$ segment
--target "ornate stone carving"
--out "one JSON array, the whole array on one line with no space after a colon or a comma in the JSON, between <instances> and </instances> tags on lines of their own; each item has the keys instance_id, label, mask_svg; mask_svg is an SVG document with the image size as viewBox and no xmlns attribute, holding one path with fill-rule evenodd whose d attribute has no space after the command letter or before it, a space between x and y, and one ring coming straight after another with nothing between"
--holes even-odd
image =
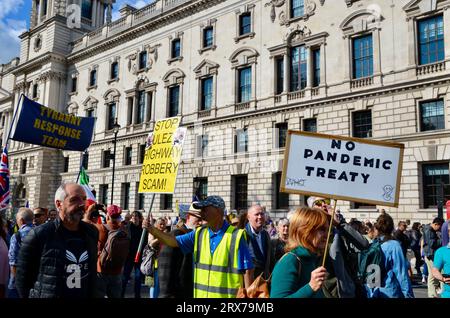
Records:
<instances>
[{"instance_id":1,"label":"ornate stone carving","mask_svg":"<svg viewBox=\"0 0 450 318\"><path fill-rule=\"evenodd\" d=\"M40 33L39 36L38 34L34 40L34 43L33 48L35 52L38 52L42 47L42 37Z\"/></svg>"},{"instance_id":2,"label":"ornate stone carving","mask_svg":"<svg viewBox=\"0 0 450 318\"><path fill-rule=\"evenodd\" d=\"M297 27L293 27L289 29L284 38L284 42L287 43L300 42L305 38L311 35L311 30L305 26L301 27L300 25L295 26Z\"/></svg>"},{"instance_id":3,"label":"ornate stone carving","mask_svg":"<svg viewBox=\"0 0 450 318\"><path fill-rule=\"evenodd\" d=\"M308 17L313 14L316 8L316 5L314 1L310 0L306 0L305 3L305 15Z\"/></svg>"},{"instance_id":4,"label":"ornate stone carving","mask_svg":"<svg viewBox=\"0 0 450 318\"><path fill-rule=\"evenodd\" d=\"M128 56L127 55L128 63L128 70L133 73L131 74L136 74L137 72L137 64L136 66L137 53L134 53Z\"/></svg>"},{"instance_id":5,"label":"ornate stone carving","mask_svg":"<svg viewBox=\"0 0 450 318\"><path fill-rule=\"evenodd\" d=\"M271 10L270 15L272 23L275 21L276 16L275 7L280 7L285 4L285 0L271 0L271 1L265 4L265 7L271 6Z\"/></svg>"}]
</instances>

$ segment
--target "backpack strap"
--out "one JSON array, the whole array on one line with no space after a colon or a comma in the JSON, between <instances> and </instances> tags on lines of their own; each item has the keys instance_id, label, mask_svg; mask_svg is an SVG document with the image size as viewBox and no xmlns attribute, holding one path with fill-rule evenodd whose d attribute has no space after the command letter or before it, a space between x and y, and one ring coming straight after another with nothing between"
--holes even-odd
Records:
<instances>
[{"instance_id":1,"label":"backpack strap","mask_svg":"<svg viewBox=\"0 0 450 318\"><path fill-rule=\"evenodd\" d=\"M290 254L294 256L295 256L298 261L298 276L300 276L301 272L301 261L300 257L298 257L295 253L289 252L286 254Z\"/></svg>"}]
</instances>

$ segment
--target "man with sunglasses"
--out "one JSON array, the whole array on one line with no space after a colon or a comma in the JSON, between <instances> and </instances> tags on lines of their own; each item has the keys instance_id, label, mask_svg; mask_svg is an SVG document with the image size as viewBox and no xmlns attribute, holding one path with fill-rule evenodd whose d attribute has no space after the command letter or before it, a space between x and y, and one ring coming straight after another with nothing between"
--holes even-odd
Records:
<instances>
[{"instance_id":1,"label":"man with sunglasses","mask_svg":"<svg viewBox=\"0 0 450 318\"><path fill-rule=\"evenodd\" d=\"M45 223L47 221L48 217L48 208L38 207L33 209L34 218L33 221L34 226L38 226Z\"/></svg>"}]
</instances>

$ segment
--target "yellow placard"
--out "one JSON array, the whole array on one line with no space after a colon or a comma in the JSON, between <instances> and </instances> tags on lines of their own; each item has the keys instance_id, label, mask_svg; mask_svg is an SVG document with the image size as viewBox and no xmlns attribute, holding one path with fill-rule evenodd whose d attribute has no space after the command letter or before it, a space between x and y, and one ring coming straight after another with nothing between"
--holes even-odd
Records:
<instances>
[{"instance_id":1,"label":"yellow placard","mask_svg":"<svg viewBox=\"0 0 450 318\"><path fill-rule=\"evenodd\" d=\"M174 192L179 164L181 158L182 148L187 129L178 127L181 120L181 117L172 117L156 122L154 131L149 134L146 147L144 161L142 167L138 193L172 193Z\"/></svg>"}]
</instances>

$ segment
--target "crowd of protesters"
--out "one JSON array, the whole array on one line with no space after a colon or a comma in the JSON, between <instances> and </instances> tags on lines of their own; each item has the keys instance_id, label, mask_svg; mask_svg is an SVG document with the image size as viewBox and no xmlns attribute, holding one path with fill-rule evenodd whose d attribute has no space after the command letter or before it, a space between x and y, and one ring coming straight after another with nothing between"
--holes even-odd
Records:
<instances>
[{"instance_id":1,"label":"crowd of protesters","mask_svg":"<svg viewBox=\"0 0 450 318\"><path fill-rule=\"evenodd\" d=\"M248 290L259 276L270 285L270 298L322 298L326 297L349 298L414 298L412 284L427 284L429 298L450 298L450 251L448 222L436 217L429 225L402 220L395 225L391 216L383 209L376 220L346 220L340 210L333 214L326 200L318 199L311 206L295 209L276 222L271 220L263 206L254 203L245 211L227 214L224 200L218 196L210 196L201 201L193 202L187 211L182 211L174 218L167 216L154 219L136 211L124 215L120 207L116 205L105 206L87 198L83 188L77 184L68 182L61 185L55 193L54 207L19 208L14 221L0 219L0 298L124 298L132 277L134 297L141 298L142 284L149 285L149 298L235 298L240 290ZM144 237L144 252L138 251L143 231L149 232Z\"/></svg>"}]
</instances>

